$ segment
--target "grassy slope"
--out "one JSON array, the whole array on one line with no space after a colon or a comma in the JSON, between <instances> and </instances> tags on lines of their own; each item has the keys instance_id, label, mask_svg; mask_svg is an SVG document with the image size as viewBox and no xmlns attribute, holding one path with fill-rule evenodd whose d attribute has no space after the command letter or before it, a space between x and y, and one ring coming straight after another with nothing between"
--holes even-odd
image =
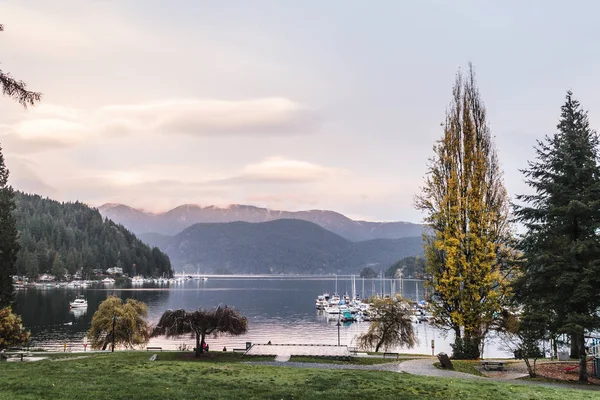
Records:
<instances>
[{"instance_id":1,"label":"grassy slope","mask_svg":"<svg viewBox=\"0 0 600 400\"><path fill-rule=\"evenodd\" d=\"M480 365L480 361L462 360L451 360L455 371L466 373L478 376L486 376L478 370L476 366ZM440 364L441 363L437 362L432 365L439 369L443 369Z\"/></svg>"},{"instance_id":2,"label":"grassy slope","mask_svg":"<svg viewBox=\"0 0 600 400\"><path fill-rule=\"evenodd\" d=\"M321 357L299 356L291 356L290 361L291 362L322 363L327 364L338 364L345 365L343 364L362 365L371 365L386 364L399 361L395 359L370 358L352 357L348 360L341 360L334 358ZM404 361L407 359L402 359L400 361Z\"/></svg>"},{"instance_id":3,"label":"grassy slope","mask_svg":"<svg viewBox=\"0 0 600 400\"><path fill-rule=\"evenodd\" d=\"M103 354L83 359L26 363L0 363L0 399L129 399L133 398L162 399L208 398L213 399L323 399L327 398L362 399L464 399L501 400L536 399L568 399L573 400L598 398L598 393L560 389L549 389L536 386L529 387L478 381L474 382L452 379L419 377L406 374L376 371L338 371L310 369L301 369L240 364L236 355L227 355L227 359L197 362L192 359L183 359L179 353L159 353L160 361L148 362L149 353L140 352Z\"/></svg>"}]
</instances>

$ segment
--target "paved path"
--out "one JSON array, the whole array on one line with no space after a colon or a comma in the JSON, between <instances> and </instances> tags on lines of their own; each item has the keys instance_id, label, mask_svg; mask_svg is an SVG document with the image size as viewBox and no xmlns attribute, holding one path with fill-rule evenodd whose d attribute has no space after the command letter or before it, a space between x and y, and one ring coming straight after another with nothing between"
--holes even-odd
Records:
<instances>
[{"instance_id":1,"label":"paved path","mask_svg":"<svg viewBox=\"0 0 600 400\"><path fill-rule=\"evenodd\" d=\"M467 379L482 379L487 380L488 378L451 370L445 370L436 368L433 364L437 362L437 358L428 358L408 360L400 363L396 372L406 372L415 375L458 378Z\"/></svg>"}]
</instances>

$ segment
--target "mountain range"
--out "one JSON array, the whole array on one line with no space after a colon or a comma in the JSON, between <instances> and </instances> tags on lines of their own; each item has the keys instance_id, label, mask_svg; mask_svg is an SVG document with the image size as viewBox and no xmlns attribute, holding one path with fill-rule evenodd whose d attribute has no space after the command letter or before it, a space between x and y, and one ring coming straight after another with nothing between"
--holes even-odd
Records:
<instances>
[{"instance_id":1,"label":"mountain range","mask_svg":"<svg viewBox=\"0 0 600 400\"><path fill-rule=\"evenodd\" d=\"M354 243L311 222L291 219L279 219L273 221L254 223L243 222L215 223L197 223L172 236L153 233L139 235L141 239L152 246L156 246L168 254L174 267L181 271L224 274L229 273L276 274L308 274L359 273L363 267L370 266L375 269L384 269L403 257L422 254L422 240L420 236L415 236L398 239L376 239Z\"/></svg>"},{"instance_id":2,"label":"mountain range","mask_svg":"<svg viewBox=\"0 0 600 400\"><path fill-rule=\"evenodd\" d=\"M197 223L219 223L242 222L258 223L284 219L293 219L311 222L350 241L362 241L376 239L398 239L408 237L421 236L424 225L406 222L370 222L353 220L337 212L325 210L293 211L281 211L247 205L233 205L226 207L190 205L182 205L163 213L150 213L121 204L104 204L98 208L101 215L121 224L137 234L150 233L157 233L165 235L174 235Z\"/></svg>"}]
</instances>

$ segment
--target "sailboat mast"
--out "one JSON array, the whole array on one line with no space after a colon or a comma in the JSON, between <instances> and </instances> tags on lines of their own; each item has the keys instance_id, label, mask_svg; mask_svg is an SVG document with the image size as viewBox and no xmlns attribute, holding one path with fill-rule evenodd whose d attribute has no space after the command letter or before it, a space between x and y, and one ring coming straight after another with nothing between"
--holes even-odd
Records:
<instances>
[{"instance_id":1,"label":"sailboat mast","mask_svg":"<svg viewBox=\"0 0 600 400\"><path fill-rule=\"evenodd\" d=\"M419 300L419 296L418 285L418 281L415 280L416 294L416 301L418 304Z\"/></svg>"},{"instance_id":2,"label":"sailboat mast","mask_svg":"<svg viewBox=\"0 0 600 400\"><path fill-rule=\"evenodd\" d=\"M363 275L362 282L362 292L361 297L363 300L364 302L365 296L365 279Z\"/></svg>"},{"instance_id":3,"label":"sailboat mast","mask_svg":"<svg viewBox=\"0 0 600 400\"><path fill-rule=\"evenodd\" d=\"M338 290L337 277L337 273L335 276L335 290L334 294L338 294Z\"/></svg>"}]
</instances>

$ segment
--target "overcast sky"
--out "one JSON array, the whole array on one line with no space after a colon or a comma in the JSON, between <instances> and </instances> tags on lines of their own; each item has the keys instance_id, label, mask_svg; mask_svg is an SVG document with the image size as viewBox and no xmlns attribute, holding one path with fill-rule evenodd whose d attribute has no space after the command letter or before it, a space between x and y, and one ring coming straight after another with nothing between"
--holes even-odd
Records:
<instances>
[{"instance_id":1,"label":"overcast sky","mask_svg":"<svg viewBox=\"0 0 600 400\"><path fill-rule=\"evenodd\" d=\"M592 1L297 1L34 1L0 1L0 15L6 31L0 34L0 68L27 82L30 89L43 92L43 103L26 111L7 98L0 99L0 139L14 188L65 201L81 200L93 206L115 201L151 211L162 211L186 202L203 205L249 204L284 210L331 209L359 219L421 221L423 216L414 209L413 198L421 186L433 145L442 135L441 127L456 71L473 61L511 196L526 190L519 172L533 156L534 141L554 132L566 91L570 88L588 111L593 128L600 125L600 52L599 3Z\"/></svg>"}]
</instances>

